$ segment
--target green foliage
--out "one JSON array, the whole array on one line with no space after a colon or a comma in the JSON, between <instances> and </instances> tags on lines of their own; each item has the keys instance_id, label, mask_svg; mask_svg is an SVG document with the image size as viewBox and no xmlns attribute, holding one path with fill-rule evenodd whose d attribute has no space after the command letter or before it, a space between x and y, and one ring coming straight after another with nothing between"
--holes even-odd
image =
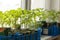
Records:
<instances>
[{"instance_id":1,"label":"green foliage","mask_svg":"<svg viewBox=\"0 0 60 40\"><path fill-rule=\"evenodd\" d=\"M16 9L12 10L6 11L3 13L4 12L0 11L0 23L2 26L3 28L3 24L6 24L11 25L12 23L12 28L14 26L18 27L15 25L19 24L17 25L21 25L19 27L23 24L27 25L25 26L27 27L28 25L30 29L30 27L33 28L31 27L38 28L38 26L42 26L41 20L42 21L46 21L48 19L53 21L51 22L55 22L57 19L60 13L60 11L50 10L44 10L43 8L39 8L31 10L21 9L22 8L18 8L15 10ZM21 23L18 24L17 22L20 17L20 21L19 22ZM36 20L36 17L40 18L39 19L39 21Z\"/></svg>"},{"instance_id":2,"label":"green foliage","mask_svg":"<svg viewBox=\"0 0 60 40\"><path fill-rule=\"evenodd\" d=\"M56 22L57 16L57 12L54 10L48 10L47 13L48 13L47 16L50 21L55 22Z\"/></svg>"},{"instance_id":3,"label":"green foliage","mask_svg":"<svg viewBox=\"0 0 60 40\"><path fill-rule=\"evenodd\" d=\"M0 11L0 21L2 28L3 26L3 25L5 21L6 16L4 15L2 11Z\"/></svg>"}]
</instances>

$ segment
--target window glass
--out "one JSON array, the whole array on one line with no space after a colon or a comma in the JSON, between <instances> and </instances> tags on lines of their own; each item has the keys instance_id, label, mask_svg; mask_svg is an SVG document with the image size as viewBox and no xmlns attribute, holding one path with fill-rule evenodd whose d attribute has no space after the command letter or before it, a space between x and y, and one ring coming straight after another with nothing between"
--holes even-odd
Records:
<instances>
[{"instance_id":1,"label":"window glass","mask_svg":"<svg viewBox=\"0 0 60 40\"><path fill-rule=\"evenodd\" d=\"M41 8L45 8L45 0L31 0L31 9Z\"/></svg>"},{"instance_id":2,"label":"window glass","mask_svg":"<svg viewBox=\"0 0 60 40\"><path fill-rule=\"evenodd\" d=\"M0 0L0 11L4 11L12 9L17 9L15 8L21 7L21 0Z\"/></svg>"}]
</instances>

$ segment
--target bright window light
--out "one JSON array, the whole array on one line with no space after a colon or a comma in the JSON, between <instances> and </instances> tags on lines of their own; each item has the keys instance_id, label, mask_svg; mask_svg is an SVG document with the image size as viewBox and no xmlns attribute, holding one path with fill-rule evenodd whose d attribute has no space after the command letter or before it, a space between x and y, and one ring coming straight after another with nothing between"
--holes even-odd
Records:
<instances>
[{"instance_id":1,"label":"bright window light","mask_svg":"<svg viewBox=\"0 0 60 40\"><path fill-rule=\"evenodd\" d=\"M45 8L45 0L31 0L31 9L41 8Z\"/></svg>"},{"instance_id":2,"label":"bright window light","mask_svg":"<svg viewBox=\"0 0 60 40\"><path fill-rule=\"evenodd\" d=\"M0 0L0 11L4 11L12 9L17 9L15 8L21 7L21 0Z\"/></svg>"}]
</instances>

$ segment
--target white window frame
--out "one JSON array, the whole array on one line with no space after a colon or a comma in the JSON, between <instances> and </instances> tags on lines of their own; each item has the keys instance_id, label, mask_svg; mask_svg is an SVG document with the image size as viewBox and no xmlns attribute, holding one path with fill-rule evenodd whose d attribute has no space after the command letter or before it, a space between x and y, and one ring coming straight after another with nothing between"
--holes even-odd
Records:
<instances>
[{"instance_id":1,"label":"white window frame","mask_svg":"<svg viewBox=\"0 0 60 40\"><path fill-rule=\"evenodd\" d=\"M31 8L31 0L22 0L21 3L22 3L21 6L24 10L25 9L30 10Z\"/></svg>"}]
</instances>

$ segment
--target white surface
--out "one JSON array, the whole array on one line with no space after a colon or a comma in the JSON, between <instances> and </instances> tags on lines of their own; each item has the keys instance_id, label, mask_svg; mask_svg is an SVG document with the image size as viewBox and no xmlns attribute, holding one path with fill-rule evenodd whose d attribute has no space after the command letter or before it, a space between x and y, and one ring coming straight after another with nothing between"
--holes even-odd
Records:
<instances>
[{"instance_id":1,"label":"white surface","mask_svg":"<svg viewBox=\"0 0 60 40\"><path fill-rule=\"evenodd\" d=\"M41 40L48 40L46 39L53 37L51 36L41 36Z\"/></svg>"}]
</instances>

